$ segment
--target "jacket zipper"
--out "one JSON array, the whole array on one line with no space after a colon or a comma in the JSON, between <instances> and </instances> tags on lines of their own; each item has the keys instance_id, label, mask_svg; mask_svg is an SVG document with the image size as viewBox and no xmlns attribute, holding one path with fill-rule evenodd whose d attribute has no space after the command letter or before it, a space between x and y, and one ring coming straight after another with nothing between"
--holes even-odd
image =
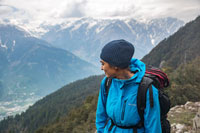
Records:
<instances>
[{"instance_id":1,"label":"jacket zipper","mask_svg":"<svg viewBox=\"0 0 200 133\"><path fill-rule=\"evenodd\" d=\"M124 116L126 104L127 100L125 100L123 105L122 112L121 119L124 120Z\"/></svg>"}]
</instances>

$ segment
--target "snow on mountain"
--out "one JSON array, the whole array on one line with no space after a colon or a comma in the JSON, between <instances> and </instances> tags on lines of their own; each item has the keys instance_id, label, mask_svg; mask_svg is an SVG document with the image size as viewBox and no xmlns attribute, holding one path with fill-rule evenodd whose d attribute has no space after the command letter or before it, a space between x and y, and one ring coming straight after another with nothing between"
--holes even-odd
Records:
<instances>
[{"instance_id":1,"label":"snow on mountain","mask_svg":"<svg viewBox=\"0 0 200 133\"><path fill-rule=\"evenodd\" d=\"M182 25L183 27L184 22L174 18L169 18L155 19L147 21L138 21L134 19L104 19L84 18L79 19L66 20L59 24L55 25L44 23L37 27L31 27L31 25L26 25L18 24L23 28L19 29L25 31L29 34L23 35L28 37L33 35L37 37L40 36L40 38L45 40L52 44L52 46L63 49L68 50L77 56L83 59L96 65L99 65L99 55L102 47L108 42L115 39L125 39L131 42L137 48L133 57L141 59L145 55L162 40L166 38L178 30ZM5 43L0 46L6 48Z\"/></svg>"},{"instance_id":2,"label":"snow on mountain","mask_svg":"<svg viewBox=\"0 0 200 133\"><path fill-rule=\"evenodd\" d=\"M162 40L175 32L182 26L183 26L184 22L174 18L170 18L156 19L146 22L140 22L133 19L101 19L85 18L74 20L72 21L68 20L62 24L50 26L46 29L50 30L41 37L41 38L51 43L53 46L71 51L73 53L81 58L90 62L97 65L99 61L99 55L102 47L108 42L115 39L125 39L131 42L136 47L136 51L134 57L138 58L142 58L146 54Z\"/></svg>"},{"instance_id":3,"label":"snow on mountain","mask_svg":"<svg viewBox=\"0 0 200 133\"><path fill-rule=\"evenodd\" d=\"M0 38L0 47L7 49L8 49L6 45L7 44L3 44Z\"/></svg>"}]
</instances>

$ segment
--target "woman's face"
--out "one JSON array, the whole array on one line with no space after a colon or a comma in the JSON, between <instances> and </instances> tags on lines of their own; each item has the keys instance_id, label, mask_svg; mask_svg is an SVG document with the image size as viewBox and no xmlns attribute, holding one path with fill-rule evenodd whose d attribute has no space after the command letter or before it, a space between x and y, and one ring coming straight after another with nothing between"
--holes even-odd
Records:
<instances>
[{"instance_id":1,"label":"woman's face","mask_svg":"<svg viewBox=\"0 0 200 133\"><path fill-rule=\"evenodd\" d=\"M117 69L116 68L111 66L106 62L102 60L100 61L101 63L101 70L104 70L106 76L109 77L116 77L117 71Z\"/></svg>"}]
</instances>

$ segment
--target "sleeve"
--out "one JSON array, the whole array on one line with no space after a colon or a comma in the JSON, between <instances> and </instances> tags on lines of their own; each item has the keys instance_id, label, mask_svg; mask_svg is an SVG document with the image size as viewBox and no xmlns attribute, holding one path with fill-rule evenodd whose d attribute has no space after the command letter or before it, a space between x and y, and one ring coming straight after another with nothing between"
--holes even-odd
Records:
<instances>
[{"instance_id":1,"label":"sleeve","mask_svg":"<svg viewBox=\"0 0 200 133\"><path fill-rule=\"evenodd\" d=\"M96 118L96 123L97 133L103 133L104 131L104 126L108 118L106 111L106 103L105 88L105 77L103 81L102 81L99 93L98 101L97 105Z\"/></svg>"},{"instance_id":2,"label":"sleeve","mask_svg":"<svg viewBox=\"0 0 200 133\"><path fill-rule=\"evenodd\" d=\"M144 121L145 133L162 133L161 125L160 114L160 110L159 97L158 90L153 86L152 85L153 95L153 104L154 104L152 108L150 107L149 92L150 91L147 91L146 104L146 108L144 114Z\"/></svg>"}]
</instances>

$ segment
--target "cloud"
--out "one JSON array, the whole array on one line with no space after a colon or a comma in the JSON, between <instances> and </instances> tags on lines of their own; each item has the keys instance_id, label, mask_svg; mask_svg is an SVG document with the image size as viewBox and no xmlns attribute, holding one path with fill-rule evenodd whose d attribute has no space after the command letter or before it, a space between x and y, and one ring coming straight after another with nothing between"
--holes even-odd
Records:
<instances>
[{"instance_id":1,"label":"cloud","mask_svg":"<svg viewBox=\"0 0 200 133\"><path fill-rule=\"evenodd\" d=\"M162 17L169 17L169 16L178 18L183 20L188 21L197 17L198 13L200 14L200 0L149 0L141 0L137 1L125 0L121 1L121 0L93 0L89 0L87 4L87 11L85 12L86 16L97 17L130 17L138 19L142 18L149 19L157 18ZM184 17L184 14L191 14L191 16ZM191 8L191 10L186 10L187 8Z\"/></svg>"},{"instance_id":2,"label":"cloud","mask_svg":"<svg viewBox=\"0 0 200 133\"><path fill-rule=\"evenodd\" d=\"M0 18L1 22L8 23L12 23L17 24L17 21L24 22L25 22L25 19L28 20L27 17L21 17L27 15L27 13L25 11L21 10L20 10L17 8L13 6L7 5L2 5L1 3L0 8Z\"/></svg>"},{"instance_id":3,"label":"cloud","mask_svg":"<svg viewBox=\"0 0 200 133\"><path fill-rule=\"evenodd\" d=\"M94 17L100 18L109 17L113 18L114 17L128 17L136 19L152 19L162 17L175 17L183 20L187 22L191 20L200 15L200 0L136 0L92 0L61 0L57 1L53 0L0 0L0 19L7 19L11 21L20 21L23 23L29 23L38 25L44 22L54 23L63 19L71 18L88 17Z\"/></svg>"},{"instance_id":4,"label":"cloud","mask_svg":"<svg viewBox=\"0 0 200 133\"><path fill-rule=\"evenodd\" d=\"M19 11L18 10L18 9L12 6L6 5L1 5L0 3L0 16L4 16L2 17L6 16L11 13Z\"/></svg>"},{"instance_id":5,"label":"cloud","mask_svg":"<svg viewBox=\"0 0 200 133\"><path fill-rule=\"evenodd\" d=\"M66 7L64 11L63 10L63 14L62 12L60 16L62 18L71 18L76 17L74 18L83 17L85 16L85 9L86 11L85 7L87 3L87 1L85 0L81 0L83 1L76 1L69 3L66 4Z\"/></svg>"}]
</instances>

